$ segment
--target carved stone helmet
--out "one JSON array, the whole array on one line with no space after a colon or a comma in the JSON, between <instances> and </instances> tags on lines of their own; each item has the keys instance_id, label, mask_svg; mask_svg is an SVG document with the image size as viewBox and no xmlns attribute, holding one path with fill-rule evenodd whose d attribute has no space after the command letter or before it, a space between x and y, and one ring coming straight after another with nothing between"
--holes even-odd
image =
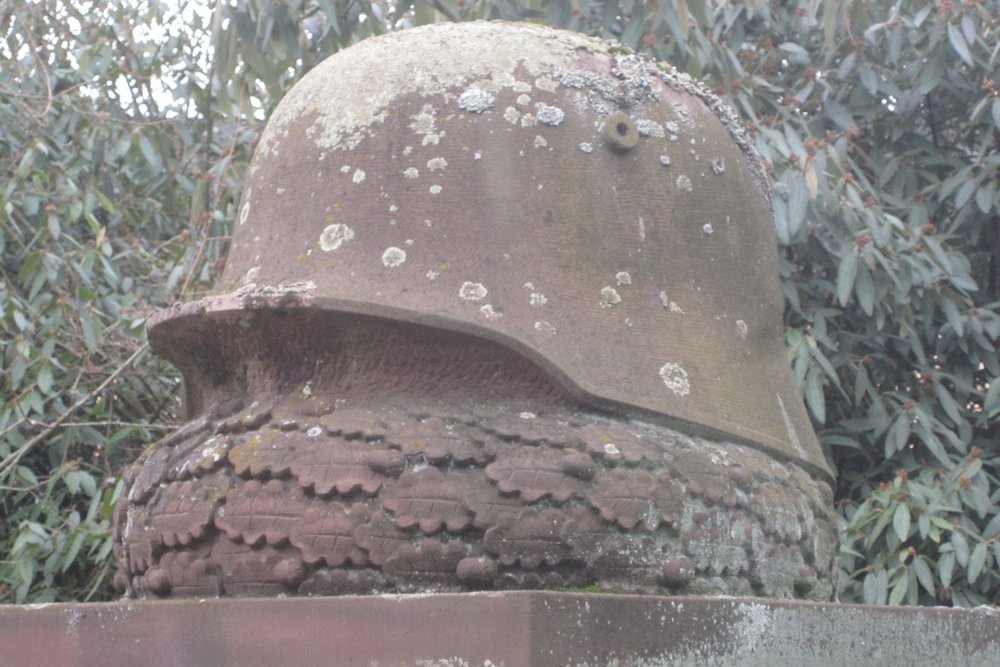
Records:
<instances>
[{"instance_id":1,"label":"carved stone helmet","mask_svg":"<svg viewBox=\"0 0 1000 667\"><path fill-rule=\"evenodd\" d=\"M255 151L218 296L167 310L150 321L150 343L185 374L191 424L146 455L118 512L118 550L128 584L141 594L204 594L219 585L228 593L448 590L450 586L612 585L617 588L829 597L835 534L829 515L829 470L798 395L783 347L778 270L768 186L749 139L731 110L687 77L604 41L523 23L436 24L366 40L327 59L295 85L274 112Z\"/></svg>"},{"instance_id":2,"label":"carved stone helmet","mask_svg":"<svg viewBox=\"0 0 1000 667\"><path fill-rule=\"evenodd\" d=\"M719 101L685 77L608 44L570 33L523 24L436 25L366 41L328 59L303 78L278 106L257 148L220 289L301 285L317 307L425 323L492 339L544 368L580 399L621 410L652 413L723 433L826 472L826 465L794 385L783 345L777 263L768 188L743 127Z\"/></svg>"}]
</instances>

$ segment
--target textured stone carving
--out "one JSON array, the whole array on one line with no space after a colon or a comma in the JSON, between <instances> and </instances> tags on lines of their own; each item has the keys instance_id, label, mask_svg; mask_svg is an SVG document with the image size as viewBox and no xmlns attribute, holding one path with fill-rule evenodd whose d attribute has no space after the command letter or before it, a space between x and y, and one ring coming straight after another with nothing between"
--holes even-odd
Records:
<instances>
[{"instance_id":1,"label":"textured stone carving","mask_svg":"<svg viewBox=\"0 0 1000 667\"><path fill-rule=\"evenodd\" d=\"M766 180L747 133L721 101L669 68L580 35L526 25L469 23L400 31L347 48L314 69L278 106L262 137L240 202L220 294L165 310L149 320L150 345L183 371L190 421L149 450L130 470L113 522L120 586L137 596L335 594L592 586L614 591L831 598L836 547L829 470L796 390L780 336L780 296Z\"/></svg>"},{"instance_id":2,"label":"textured stone carving","mask_svg":"<svg viewBox=\"0 0 1000 667\"><path fill-rule=\"evenodd\" d=\"M822 600L830 597L835 541L827 487L753 449L732 443L715 443L642 421L613 420L568 404L536 405L531 429L554 425L546 439L531 431L498 433L499 414L519 426L525 405L513 403L495 413L490 425L477 425L471 406L429 405L411 414L388 405L384 422L371 411L351 411L341 419L301 415L294 430L282 430L273 419L236 435L221 435L221 423L201 431L203 450L235 437L227 455L209 466L186 466L184 481L171 481L173 465L198 449L185 439L185 455L178 459L153 451L132 484L141 486L117 510L119 560L133 594L162 596L211 595L342 594L571 586L642 592L748 594ZM404 419L413 423L414 440L435 441L428 424L443 430L439 440L455 451L458 432L472 451L483 452L487 442L492 455L458 460L452 455L427 459L425 448L404 449ZM298 410L299 396L290 394L274 403L275 412ZM619 454L609 456L605 444L614 443ZM328 425L312 436L320 418Z\"/></svg>"}]
</instances>

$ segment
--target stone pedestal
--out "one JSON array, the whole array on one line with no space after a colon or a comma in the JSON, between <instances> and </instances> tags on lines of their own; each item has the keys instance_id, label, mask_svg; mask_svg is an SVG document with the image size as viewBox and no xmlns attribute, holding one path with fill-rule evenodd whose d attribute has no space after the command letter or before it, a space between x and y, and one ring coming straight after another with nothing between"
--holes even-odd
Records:
<instances>
[{"instance_id":1,"label":"stone pedestal","mask_svg":"<svg viewBox=\"0 0 1000 667\"><path fill-rule=\"evenodd\" d=\"M911 609L723 598L695 598L542 592L278 599L205 599L0 607L0 664L21 667L82 665L108 667L354 667L666 667L670 666L865 667L997 667L1000 663L1000 610Z\"/></svg>"}]
</instances>

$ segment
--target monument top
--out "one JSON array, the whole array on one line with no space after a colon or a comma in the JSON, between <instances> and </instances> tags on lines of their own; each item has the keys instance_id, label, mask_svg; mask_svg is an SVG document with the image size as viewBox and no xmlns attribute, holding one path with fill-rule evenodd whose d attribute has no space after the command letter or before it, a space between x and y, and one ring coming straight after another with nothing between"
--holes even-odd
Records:
<instances>
[{"instance_id":1,"label":"monument top","mask_svg":"<svg viewBox=\"0 0 1000 667\"><path fill-rule=\"evenodd\" d=\"M658 421L688 432L724 435L800 464L828 479L830 474L790 371L783 342L777 259L767 183L749 138L732 111L692 79L609 42L532 24L482 23L433 25L368 39L329 58L300 80L278 106L257 148L240 207L219 297L204 302L204 310L252 310L245 302L276 294L306 307L425 324L495 340L545 371L575 398L601 409ZM155 330L187 325L168 312L151 323ZM186 352L165 346L157 351L178 364Z\"/></svg>"}]
</instances>

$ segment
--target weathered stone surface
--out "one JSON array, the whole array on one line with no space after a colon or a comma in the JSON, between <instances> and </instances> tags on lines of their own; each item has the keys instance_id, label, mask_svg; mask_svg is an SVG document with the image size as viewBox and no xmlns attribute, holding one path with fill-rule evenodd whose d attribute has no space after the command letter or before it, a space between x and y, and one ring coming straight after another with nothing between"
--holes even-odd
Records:
<instances>
[{"instance_id":1,"label":"weathered stone surface","mask_svg":"<svg viewBox=\"0 0 1000 667\"><path fill-rule=\"evenodd\" d=\"M747 600L531 592L493 593L254 600L131 601L114 603L0 606L0 641L4 664L31 667L66 665L114 667L189 667L193 665L217 667L335 667L389 665L397 667L780 667L994 667L1000 663L1000 613L993 609L894 608ZM370 588L371 582L359 583L339 569L312 583L312 590L328 594Z\"/></svg>"},{"instance_id":2,"label":"weathered stone surface","mask_svg":"<svg viewBox=\"0 0 1000 667\"><path fill-rule=\"evenodd\" d=\"M458 403L427 404L412 413L385 405L386 420L377 419L378 408L353 409L340 418L336 409L320 418L301 417L293 432L261 422L236 436L202 432L206 452L231 436L237 443L210 466L185 466L185 481L171 481L169 457L156 448L148 455L154 464L134 481L143 491L127 494L118 510L116 553L130 592L138 596L325 594L362 592L359 585L372 585L371 592L426 592L592 585L606 590L656 593L755 594L778 598L829 600L833 591L835 530L822 488L786 464L740 444L712 442L638 420L612 420L571 404L535 404L532 419L520 418L528 404L510 403L481 425ZM498 436L497 424L531 423L530 430L504 429L486 457L454 457L446 452L475 451ZM580 443L607 437L621 443L620 456ZM273 398L273 411L293 411L297 393ZM430 457L416 442L443 443L441 456ZM199 562L193 577L180 577L177 564ZM199 451L198 443L184 440L184 452ZM414 425L413 438L404 435L407 418Z\"/></svg>"},{"instance_id":3,"label":"weathered stone surface","mask_svg":"<svg viewBox=\"0 0 1000 667\"><path fill-rule=\"evenodd\" d=\"M279 104L262 136L241 199L220 294L167 309L149 320L150 344L184 372L189 423L149 450L131 471L114 522L118 581L131 596L264 595L572 587L647 593L682 592L828 600L833 596L835 536L828 468L795 386L780 335L780 297L767 182L746 131L719 99L670 68L590 37L525 24L471 23L398 31L342 50L312 70Z\"/></svg>"}]
</instances>

